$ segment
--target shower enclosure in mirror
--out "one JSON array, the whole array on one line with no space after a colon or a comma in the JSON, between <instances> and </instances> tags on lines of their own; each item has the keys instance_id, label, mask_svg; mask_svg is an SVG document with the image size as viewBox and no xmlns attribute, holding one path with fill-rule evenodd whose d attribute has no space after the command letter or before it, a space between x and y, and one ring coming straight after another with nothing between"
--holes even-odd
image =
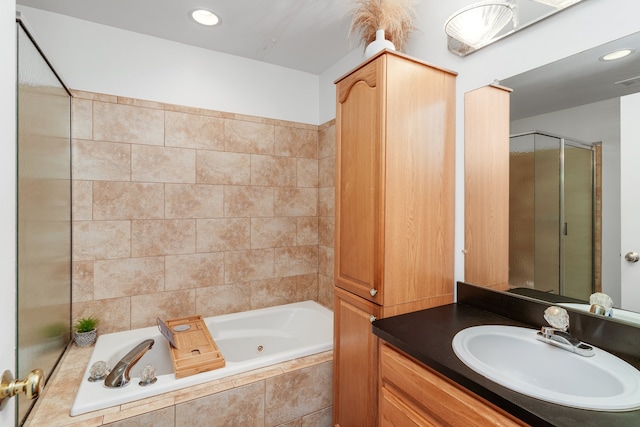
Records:
<instances>
[{"instance_id":1,"label":"shower enclosure in mirror","mask_svg":"<svg viewBox=\"0 0 640 427\"><path fill-rule=\"evenodd\" d=\"M529 288L587 301L591 293L599 289L599 267L594 260L598 245L597 217L596 152L595 146L572 139L541 132L532 132L510 136L509 265L509 284L511 288Z\"/></svg>"},{"instance_id":2,"label":"shower enclosure in mirror","mask_svg":"<svg viewBox=\"0 0 640 427\"><path fill-rule=\"evenodd\" d=\"M70 272L71 250L70 151L70 95L19 20L18 23L18 81L17 100L18 124L17 147L18 156L17 269L17 378L25 378L32 369L41 368L49 376L70 340ZM17 421L24 420L33 402L26 399L23 393L17 399Z\"/></svg>"}]
</instances>

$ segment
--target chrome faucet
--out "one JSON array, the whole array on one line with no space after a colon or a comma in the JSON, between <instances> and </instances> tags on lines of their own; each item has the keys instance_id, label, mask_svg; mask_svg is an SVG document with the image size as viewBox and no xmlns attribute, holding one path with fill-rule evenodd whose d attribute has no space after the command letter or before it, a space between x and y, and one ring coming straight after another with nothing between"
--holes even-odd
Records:
<instances>
[{"instance_id":1,"label":"chrome faucet","mask_svg":"<svg viewBox=\"0 0 640 427\"><path fill-rule=\"evenodd\" d=\"M151 349L155 341L152 339L147 339L139 344L130 351L117 363L113 369L105 379L103 384L107 387L112 388L117 388L126 386L129 383L130 379L129 373L131 369L149 349Z\"/></svg>"},{"instance_id":2,"label":"chrome faucet","mask_svg":"<svg viewBox=\"0 0 640 427\"><path fill-rule=\"evenodd\" d=\"M544 313L544 319L552 326L542 326L541 330L537 333L537 340L553 345L576 354L587 357L596 355L593 347L580 341L567 332L569 325L569 315L565 309L557 306L551 306L546 309Z\"/></svg>"},{"instance_id":3,"label":"chrome faucet","mask_svg":"<svg viewBox=\"0 0 640 427\"><path fill-rule=\"evenodd\" d=\"M595 354L593 347L580 341L569 333L560 329L546 326L543 326L537 334L537 338L539 341L547 343L577 354L586 357L594 356Z\"/></svg>"}]
</instances>

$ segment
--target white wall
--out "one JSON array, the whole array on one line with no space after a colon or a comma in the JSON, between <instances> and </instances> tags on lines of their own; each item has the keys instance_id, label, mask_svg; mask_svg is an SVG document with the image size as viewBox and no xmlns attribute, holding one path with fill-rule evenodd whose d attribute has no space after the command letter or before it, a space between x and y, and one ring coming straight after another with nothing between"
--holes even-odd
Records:
<instances>
[{"instance_id":1,"label":"white wall","mask_svg":"<svg viewBox=\"0 0 640 427\"><path fill-rule=\"evenodd\" d=\"M514 134L535 130L541 130L564 136L571 137L587 142L602 142L602 155L603 163L602 186L603 191L602 210L602 277L603 291L613 298L615 305L619 305L621 300L620 245L620 207L621 199L620 184L620 98L613 99L518 120L512 121L510 131Z\"/></svg>"},{"instance_id":2,"label":"white wall","mask_svg":"<svg viewBox=\"0 0 640 427\"><path fill-rule=\"evenodd\" d=\"M127 31L19 5L30 32L69 88L75 89L256 116L313 124L318 124L319 95L318 90L319 76L277 66Z\"/></svg>"},{"instance_id":3,"label":"white wall","mask_svg":"<svg viewBox=\"0 0 640 427\"><path fill-rule=\"evenodd\" d=\"M319 113L319 125L335 118L336 106L335 86L333 81L349 72L364 60L364 49L360 47L353 50L339 61L324 72L319 77L320 110Z\"/></svg>"},{"instance_id":4,"label":"white wall","mask_svg":"<svg viewBox=\"0 0 640 427\"><path fill-rule=\"evenodd\" d=\"M0 265L0 307L2 311L3 324L0 328L0 374L6 370L11 370L14 376L16 375L15 353L16 349L15 325L16 287L16 232L15 223L16 195L15 191L16 183L16 25L15 3L10 1L0 1L0 56L2 63L0 70L0 138L3 154L0 158L0 219ZM15 422L15 399L11 399L0 413L0 426L13 426Z\"/></svg>"}]
</instances>

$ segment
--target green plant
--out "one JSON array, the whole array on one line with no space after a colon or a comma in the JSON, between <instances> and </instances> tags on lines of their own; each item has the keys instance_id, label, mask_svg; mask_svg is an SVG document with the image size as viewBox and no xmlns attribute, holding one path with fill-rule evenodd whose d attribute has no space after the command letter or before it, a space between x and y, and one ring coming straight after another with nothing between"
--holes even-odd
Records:
<instances>
[{"instance_id":1,"label":"green plant","mask_svg":"<svg viewBox=\"0 0 640 427\"><path fill-rule=\"evenodd\" d=\"M413 6L416 0L351 0L353 17L351 23L350 34L355 32L359 33L361 37L361 41L365 46L375 40L377 30L381 29L385 29L385 38L393 43L398 51L402 50L407 41L409 33L415 30L413 23L415 12Z\"/></svg>"},{"instance_id":2,"label":"green plant","mask_svg":"<svg viewBox=\"0 0 640 427\"><path fill-rule=\"evenodd\" d=\"M41 332L43 337L47 338L60 337L64 335L68 336L69 332L69 326L59 322L55 322L57 323L52 323L42 327Z\"/></svg>"},{"instance_id":3,"label":"green plant","mask_svg":"<svg viewBox=\"0 0 640 427\"><path fill-rule=\"evenodd\" d=\"M99 323L99 319L92 316L84 317L77 320L74 325L74 329L79 333L88 332L93 330L97 327Z\"/></svg>"}]
</instances>

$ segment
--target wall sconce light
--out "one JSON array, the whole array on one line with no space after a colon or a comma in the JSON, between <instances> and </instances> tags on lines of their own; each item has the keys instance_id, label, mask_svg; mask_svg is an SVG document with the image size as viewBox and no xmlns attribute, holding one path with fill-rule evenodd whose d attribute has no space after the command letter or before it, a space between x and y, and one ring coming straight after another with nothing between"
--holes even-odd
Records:
<instances>
[{"instance_id":1,"label":"wall sconce light","mask_svg":"<svg viewBox=\"0 0 640 427\"><path fill-rule=\"evenodd\" d=\"M514 22L514 5L506 1L496 0L491 1L484 1L472 4L457 11L445 22L445 31L448 36L456 41L461 43L475 50L485 45L503 30L510 22Z\"/></svg>"}]
</instances>

